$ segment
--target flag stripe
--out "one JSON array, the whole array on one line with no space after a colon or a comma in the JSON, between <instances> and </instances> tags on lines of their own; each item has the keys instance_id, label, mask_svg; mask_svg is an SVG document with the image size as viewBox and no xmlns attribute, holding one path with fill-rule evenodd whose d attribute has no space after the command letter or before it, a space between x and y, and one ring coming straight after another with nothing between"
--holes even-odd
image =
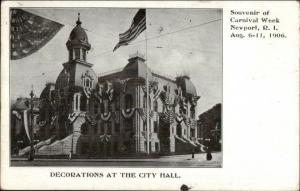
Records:
<instances>
[{"instance_id":1,"label":"flag stripe","mask_svg":"<svg viewBox=\"0 0 300 191\"><path fill-rule=\"evenodd\" d=\"M122 42L128 43L132 41L137 38L139 34L143 32L146 28L146 25L144 24L140 27L142 28L140 28L133 34L128 38L124 39L120 39L120 43L124 43Z\"/></svg>"},{"instance_id":2,"label":"flag stripe","mask_svg":"<svg viewBox=\"0 0 300 191\"><path fill-rule=\"evenodd\" d=\"M130 27L126 32L119 34L119 41L112 51L114 51L121 46L128 45L129 43L137 38L139 34L143 32L146 28L146 10L144 9L139 9L139 10L134 17L132 23Z\"/></svg>"},{"instance_id":3,"label":"flag stripe","mask_svg":"<svg viewBox=\"0 0 300 191\"><path fill-rule=\"evenodd\" d=\"M119 34L120 39L121 38L128 37L130 34L131 33L135 32L139 27L141 24L145 22L146 18L143 18L137 25L133 25L129 28L131 29L128 29L125 33Z\"/></svg>"}]
</instances>

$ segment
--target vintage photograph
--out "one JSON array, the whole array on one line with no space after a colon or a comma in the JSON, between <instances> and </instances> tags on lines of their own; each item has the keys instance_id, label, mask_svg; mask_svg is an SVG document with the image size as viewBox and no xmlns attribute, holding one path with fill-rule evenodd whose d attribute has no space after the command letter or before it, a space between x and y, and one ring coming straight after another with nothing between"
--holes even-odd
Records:
<instances>
[{"instance_id":1,"label":"vintage photograph","mask_svg":"<svg viewBox=\"0 0 300 191\"><path fill-rule=\"evenodd\" d=\"M171 167L222 168L222 130L223 44L223 30L222 9L187 8L74 8L29 8L10 8L10 64L9 68L10 116L10 166L92 166L133 167Z\"/></svg>"}]
</instances>

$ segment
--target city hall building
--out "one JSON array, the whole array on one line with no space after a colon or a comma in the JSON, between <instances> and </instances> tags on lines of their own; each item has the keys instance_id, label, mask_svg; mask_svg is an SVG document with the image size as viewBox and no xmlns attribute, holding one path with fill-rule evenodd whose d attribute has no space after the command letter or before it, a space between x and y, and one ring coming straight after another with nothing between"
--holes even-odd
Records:
<instances>
[{"instance_id":1,"label":"city hall building","mask_svg":"<svg viewBox=\"0 0 300 191\"><path fill-rule=\"evenodd\" d=\"M39 114L38 128L35 135L39 141L35 146L35 155L69 155L69 154L93 157L128 156L146 155L148 150L150 155L158 154L162 155L184 153L190 153L200 148L201 144L198 141L197 122L195 118L196 106L199 99L196 89L191 80L188 76L179 76L175 78L168 77L153 71L146 66L144 56L138 53L129 56L128 62L124 61L124 67L117 71L109 72L98 77L93 69L93 64L88 62L87 53L91 47L86 33L81 26L81 22L78 18L77 25L71 32L66 44L69 55L68 61L63 63L63 67L55 83L47 83L39 98Z\"/></svg>"}]
</instances>

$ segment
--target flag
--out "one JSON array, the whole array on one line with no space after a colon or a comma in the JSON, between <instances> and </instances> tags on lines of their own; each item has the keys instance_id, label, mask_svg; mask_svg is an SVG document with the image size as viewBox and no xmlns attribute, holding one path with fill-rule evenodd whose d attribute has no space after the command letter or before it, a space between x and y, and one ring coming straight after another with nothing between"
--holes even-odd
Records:
<instances>
[{"instance_id":1,"label":"flag","mask_svg":"<svg viewBox=\"0 0 300 191\"><path fill-rule=\"evenodd\" d=\"M37 51L42 47L55 36L55 34L64 26L61 24L53 21L36 15L28 12L21 9L11 9L10 28L10 55L12 60L20 59L29 55Z\"/></svg>"},{"instance_id":2,"label":"flag","mask_svg":"<svg viewBox=\"0 0 300 191\"><path fill-rule=\"evenodd\" d=\"M143 32L146 28L146 9L139 9L139 10L134 17L132 23L130 27L126 32L119 34L119 40L118 44L114 47L113 51L114 51L121 46L128 45L129 43L137 38L139 34Z\"/></svg>"}]
</instances>

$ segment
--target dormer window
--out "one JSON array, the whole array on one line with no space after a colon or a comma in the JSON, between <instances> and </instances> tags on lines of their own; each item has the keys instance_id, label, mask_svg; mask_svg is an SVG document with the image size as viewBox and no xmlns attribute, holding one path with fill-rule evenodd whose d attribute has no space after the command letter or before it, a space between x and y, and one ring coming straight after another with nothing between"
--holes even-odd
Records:
<instances>
[{"instance_id":1,"label":"dormer window","mask_svg":"<svg viewBox=\"0 0 300 191\"><path fill-rule=\"evenodd\" d=\"M80 49L78 48L73 49L75 50L75 59L80 59Z\"/></svg>"},{"instance_id":2,"label":"dormer window","mask_svg":"<svg viewBox=\"0 0 300 191\"><path fill-rule=\"evenodd\" d=\"M92 88L93 88L93 79L87 70L82 76L81 79L82 77L82 83L83 87Z\"/></svg>"}]
</instances>

